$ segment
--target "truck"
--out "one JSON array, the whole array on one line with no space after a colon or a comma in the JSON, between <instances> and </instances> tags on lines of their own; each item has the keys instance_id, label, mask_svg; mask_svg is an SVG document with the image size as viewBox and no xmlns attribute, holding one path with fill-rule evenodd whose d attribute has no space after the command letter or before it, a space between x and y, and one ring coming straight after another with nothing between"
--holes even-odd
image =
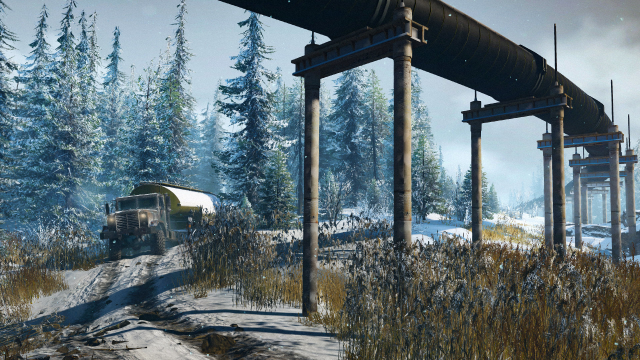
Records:
<instances>
[{"instance_id":1,"label":"truck","mask_svg":"<svg viewBox=\"0 0 640 360\"><path fill-rule=\"evenodd\" d=\"M123 249L131 248L138 250L142 246L150 246L152 255L165 255L167 242L178 242L186 236L195 224L202 222L204 214L213 213L220 202L214 194L204 191L177 185L159 182L142 182L131 191L129 196L119 197L114 200L113 213L109 205L105 203L106 223L100 234L100 239L108 241L109 260L116 261L121 259Z\"/></svg>"}]
</instances>

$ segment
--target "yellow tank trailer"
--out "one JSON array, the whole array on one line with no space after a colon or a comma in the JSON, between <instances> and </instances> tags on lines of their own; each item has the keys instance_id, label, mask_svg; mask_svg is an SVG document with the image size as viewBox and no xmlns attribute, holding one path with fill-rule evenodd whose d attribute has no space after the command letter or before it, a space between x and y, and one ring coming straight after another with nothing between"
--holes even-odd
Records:
<instances>
[{"instance_id":1,"label":"yellow tank trailer","mask_svg":"<svg viewBox=\"0 0 640 360\"><path fill-rule=\"evenodd\" d=\"M111 212L108 204L104 204L107 215L107 224L99 236L109 242L109 260L120 260L122 249L131 247L138 250L143 245L150 245L153 255L163 255L165 251L165 240L171 240L176 241L182 235L186 235L192 225L200 222L204 213L213 213L219 204L218 198L213 194L203 191L171 184L144 182L133 189L129 196L117 198L115 202L115 212Z\"/></svg>"}]
</instances>

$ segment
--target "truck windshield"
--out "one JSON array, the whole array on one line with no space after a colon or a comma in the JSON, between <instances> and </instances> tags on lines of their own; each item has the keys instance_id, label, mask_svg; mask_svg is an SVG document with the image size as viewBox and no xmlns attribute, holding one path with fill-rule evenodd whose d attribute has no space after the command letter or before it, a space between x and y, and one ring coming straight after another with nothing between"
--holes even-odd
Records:
<instances>
[{"instance_id":1,"label":"truck windshield","mask_svg":"<svg viewBox=\"0 0 640 360\"><path fill-rule=\"evenodd\" d=\"M118 201L118 210L120 211L127 210L136 209L136 199L129 199L125 200L122 200Z\"/></svg>"},{"instance_id":2,"label":"truck windshield","mask_svg":"<svg viewBox=\"0 0 640 360\"><path fill-rule=\"evenodd\" d=\"M158 198L154 197L150 197L146 198L139 198L138 201L138 208L141 209L155 209L157 206L156 199Z\"/></svg>"}]
</instances>

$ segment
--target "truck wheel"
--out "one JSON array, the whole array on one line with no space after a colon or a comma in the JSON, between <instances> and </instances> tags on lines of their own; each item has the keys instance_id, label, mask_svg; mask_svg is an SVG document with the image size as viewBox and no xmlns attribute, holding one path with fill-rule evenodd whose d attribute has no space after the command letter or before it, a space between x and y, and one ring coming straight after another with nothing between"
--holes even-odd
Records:
<instances>
[{"instance_id":1,"label":"truck wheel","mask_svg":"<svg viewBox=\"0 0 640 360\"><path fill-rule=\"evenodd\" d=\"M164 233L161 229L160 231L153 235L152 236L151 251L152 255L164 255L165 253L165 238Z\"/></svg>"},{"instance_id":2,"label":"truck wheel","mask_svg":"<svg viewBox=\"0 0 640 360\"><path fill-rule=\"evenodd\" d=\"M117 261L121 260L122 254L122 250L120 244L117 240L113 239L108 239L109 251L109 260L112 261Z\"/></svg>"}]
</instances>

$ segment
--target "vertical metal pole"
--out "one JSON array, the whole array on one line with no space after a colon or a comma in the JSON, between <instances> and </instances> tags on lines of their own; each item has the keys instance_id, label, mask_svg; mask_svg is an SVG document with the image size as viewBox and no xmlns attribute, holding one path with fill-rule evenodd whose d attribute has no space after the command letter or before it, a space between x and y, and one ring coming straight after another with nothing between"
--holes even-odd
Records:
<instances>
[{"instance_id":1,"label":"vertical metal pole","mask_svg":"<svg viewBox=\"0 0 640 360\"><path fill-rule=\"evenodd\" d=\"M544 198L545 220L545 245L548 250L553 250L553 204L552 191L553 187L552 182L552 150L546 147L543 151L544 183ZM551 133L545 133L543 136L543 140L551 140Z\"/></svg>"},{"instance_id":2,"label":"vertical metal pole","mask_svg":"<svg viewBox=\"0 0 640 360\"><path fill-rule=\"evenodd\" d=\"M394 70L394 243L397 251L405 251L411 243L412 208L411 203L411 72L412 46L409 39L395 41L393 50ZM412 20L412 13L410 7L398 7L394 14L394 19L406 18Z\"/></svg>"},{"instance_id":3,"label":"vertical metal pole","mask_svg":"<svg viewBox=\"0 0 640 360\"><path fill-rule=\"evenodd\" d=\"M586 181L583 185L582 183L581 196L582 201L581 205L582 219L582 224L588 224L588 187L586 183Z\"/></svg>"},{"instance_id":4,"label":"vertical metal pole","mask_svg":"<svg viewBox=\"0 0 640 360\"><path fill-rule=\"evenodd\" d=\"M319 166L319 100L320 78L317 74L307 74L305 78L305 132L304 155L304 199L303 232L303 287L302 310L303 316L307 316L317 311L317 276L318 268L317 264L318 244L318 188ZM311 52L316 45L306 45L305 52Z\"/></svg>"},{"instance_id":5,"label":"vertical metal pole","mask_svg":"<svg viewBox=\"0 0 640 360\"><path fill-rule=\"evenodd\" d=\"M602 216L603 218L602 223L605 224L607 223L607 198L606 193L605 191L602 195Z\"/></svg>"},{"instance_id":6,"label":"vertical metal pole","mask_svg":"<svg viewBox=\"0 0 640 360\"><path fill-rule=\"evenodd\" d=\"M612 244L612 257L615 264L619 263L622 257L621 240L620 209L621 208L620 195L619 164L619 142L609 142L609 149L610 173L611 226ZM609 127L609 133L618 132L618 128L615 124Z\"/></svg>"},{"instance_id":7,"label":"vertical metal pole","mask_svg":"<svg viewBox=\"0 0 640 360\"><path fill-rule=\"evenodd\" d=\"M564 129L563 125L564 119L564 108L561 107L551 110L552 138L552 167L553 189L553 228L554 250L563 257L566 252L566 225L565 202L564 173ZM563 85L557 85L551 91L551 95L554 95L563 93Z\"/></svg>"},{"instance_id":8,"label":"vertical metal pole","mask_svg":"<svg viewBox=\"0 0 640 360\"><path fill-rule=\"evenodd\" d=\"M481 139L482 123L478 122L470 123L471 127L471 146L472 154L471 165L472 187L472 244L479 244L482 240L482 173L481 144Z\"/></svg>"},{"instance_id":9,"label":"vertical metal pole","mask_svg":"<svg viewBox=\"0 0 640 360\"><path fill-rule=\"evenodd\" d=\"M588 216L587 215L589 224L593 224L594 223L593 218L593 212L592 214L593 206L593 196L592 194L588 194L588 202L587 206Z\"/></svg>"},{"instance_id":10,"label":"vertical metal pole","mask_svg":"<svg viewBox=\"0 0 640 360\"><path fill-rule=\"evenodd\" d=\"M637 237L636 232L636 218L635 214L636 210L635 205L635 195L634 172L634 163L627 163L626 168L625 186L626 198L626 205L627 221L629 233L629 238L628 245L632 251L635 244L636 250L635 248L636 253L640 251L637 247L636 242ZM629 148L626 152L627 157L635 155L634 150Z\"/></svg>"},{"instance_id":11,"label":"vertical metal pole","mask_svg":"<svg viewBox=\"0 0 640 360\"><path fill-rule=\"evenodd\" d=\"M579 166L573 166L573 192L574 196L573 201L574 230L575 246L576 248L581 249L582 247L582 236L581 213L581 190L582 190L580 177L581 167ZM578 160L582 157L578 154L574 154L573 157L574 160Z\"/></svg>"}]
</instances>

